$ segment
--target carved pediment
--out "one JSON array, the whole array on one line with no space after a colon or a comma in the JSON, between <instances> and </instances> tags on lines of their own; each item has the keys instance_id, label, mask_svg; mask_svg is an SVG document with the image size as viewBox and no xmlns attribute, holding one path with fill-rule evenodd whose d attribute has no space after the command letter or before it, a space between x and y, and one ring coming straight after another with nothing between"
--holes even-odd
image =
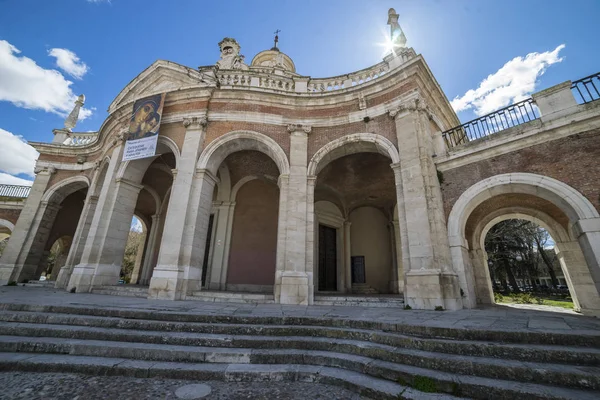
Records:
<instances>
[{"instance_id":1,"label":"carved pediment","mask_svg":"<svg viewBox=\"0 0 600 400\"><path fill-rule=\"evenodd\" d=\"M161 93L166 93L183 89L207 87L210 85L202 80L202 75L198 71L172 62L160 60L154 63L135 78L124 88L111 104L108 111L111 113L123 106L127 104L132 103L137 99L151 95Z\"/></svg>"}]
</instances>

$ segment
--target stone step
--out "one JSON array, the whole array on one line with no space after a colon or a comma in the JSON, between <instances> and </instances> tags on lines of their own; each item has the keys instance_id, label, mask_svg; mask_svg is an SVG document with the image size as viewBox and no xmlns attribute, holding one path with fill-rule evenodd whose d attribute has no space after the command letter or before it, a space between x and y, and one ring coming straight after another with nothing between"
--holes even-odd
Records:
<instances>
[{"instance_id":1,"label":"stone step","mask_svg":"<svg viewBox=\"0 0 600 400\"><path fill-rule=\"evenodd\" d=\"M404 307L404 300L402 296L386 295L378 295L374 296L364 295L342 294L335 294L315 294L314 305L333 306L347 306L382 307L389 308L393 307L402 308Z\"/></svg>"},{"instance_id":2,"label":"stone step","mask_svg":"<svg viewBox=\"0 0 600 400\"><path fill-rule=\"evenodd\" d=\"M235 292L211 291L196 291L191 296L187 296L185 300L192 300L208 302L228 302L235 303L258 304L274 304L274 294L253 293Z\"/></svg>"},{"instance_id":3,"label":"stone step","mask_svg":"<svg viewBox=\"0 0 600 400\"><path fill-rule=\"evenodd\" d=\"M212 335L192 333L139 331L71 326L5 323L0 326L0 351L16 351L35 352L40 343L68 344L71 339L77 344L92 342L112 344L117 347L134 347L138 344L159 350L157 346L170 345L180 348L187 346L198 346L195 351L228 353L231 358L233 354L238 354L237 358L227 361L239 363L243 359L253 363L303 363L291 360L295 357L303 360L315 352L323 354L328 353L333 357L337 354L366 357L371 361L376 360L459 374L588 389L600 389L600 368L589 366L574 366L562 364L538 363L459 355L455 355L400 348L355 340L330 339L307 337L268 337ZM278 359L272 349L285 349ZM105 356L115 356L128 357L118 351ZM250 360L249 353L258 358L262 354L264 358ZM171 359L173 361L195 361L184 359ZM19 343L19 347L14 347L15 343ZM99 355L86 353L81 355ZM68 354L76 354L69 350Z\"/></svg>"},{"instance_id":4,"label":"stone step","mask_svg":"<svg viewBox=\"0 0 600 400\"><path fill-rule=\"evenodd\" d=\"M54 281L46 280L44 281L30 281L26 283L20 284L20 285L28 287L48 288L52 288L54 287L56 282Z\"/></svg>"},{"instance_id":5,"label":"stone step","mask_svg":"<svg viewBox=\"0 0 600 400\"><path fill-rule=\"evenodd\" d=\"M597 392L533 384L521 383L492 379L458 375L375 361L364 366L364 373L339 368L310 365L271 364L193 363L135 360L124 358L51 354L19 353L0 353L0 370L44 372L70 372L109 375L122 375L126 376L200 380L248 381L299 381L338 385L375 399L456 399L460 396L477 399L514 399L518 400L543 399L569 399L588 400L597 399ZM425 393L412 387L421 388L427 391L436 391L439 393ZM146 354L138 349L137 354Z\"/></svg>"},{"instance_id":6,"label":"stone step","mask_svg":"<svg viewBox=\"0 0 600 400\"><path fill-rule=\"evenodd\" d=\"M122 335L131 335L133 342L137 335L156 334L159 338L165 332L174 332L203 334L201 339L192 339L204 341L201 345L214 346L226 346L223 342L228 342L234 347L247 347L277 348L277 341L286 341L286 346L319 350L323 349L321 342L326 346L334 340L352 340L401 348L431 352L484 357L489 357L527 361L600 366L600 349L572 346L515 344L445 339L419 338L395 333L349 328L338 328L315 326L303 326L182 322L128 319L48 313L18 312L6 312L0 312L0 321L6 322L0 326L0 333L8 335L35 336L32 330L38 329L38 333L53 329L60 330L65 326L72 331L82 327L102 329L119 329ZM81 338L95 338L92 336L84 336Z\"/></svg>"},{"instance_id":7,"label":"stone step","mask_svg":"<svg viewBox=\"0 0 600 400\"><path fill-rule=\"evenodd\" d=\"M300 365L265 365L188 363L141 361L122 358L89 357L65 355L44 355L21 353L0 353L0 370L43 372L80 373L95 375L124 376L147 378L182 379L197 381L218 380L231 382L248 381L289 381L312 382L339 386L375 399L396 400L400 398L408 399L439 400L454 400L460 397L436 393L426 393L386 380L374 378L360 373L334 368Z\"/></svg>"},{"instance_id":8,"label":"stone step","mask_svg":"<svg viewBox=\"0 0 600 400\"><path fill-rule=\"evenodd\" d=\"M380 293L378 291L367 284L358 284L354 283L356 284L352 284L351 291L352 293L357 294L376 294Z\"/></svg>"},{"instance_id":9,"label":"stone step","mask_svg":"<svg viewBox=\"0 0 600 400\"><path fill-rule=\"evenodd\" d=\"M37 313L47 313L49 315L96 316L170 322L206 323L217 326L221 323L247 325L283 325L294 328L301 326L314 326L328 328L361 329L377 332L389 332L423 338L439 338L464 341L464 340L488 342L545 345L578 346L600 349L600 332L590 329L586 331L579 330L577 335L562 331L530 331L468 327L458 328L423 324L413 325L402 322L379 322L361 319L349 319L338 316L327 317L295 316L279 316L237 315L212 313L208 314L167 310L149 310L125 308L71 305L46 305L19 303L0 303L0 310Z\"/></svg>"},{"instance_id":10,"label":"stone step","mask_svg":"<svg viewBox=\"0 0 600 400\"><path fill-rule=\"evenodd\" d=\"M117 296L123 296L143 298L147 298L148 294L148 287L133 286L127 285L107 285L98 287L92 289L91 293L96 294L110 295Z\"/></svg>"}]
</instances>

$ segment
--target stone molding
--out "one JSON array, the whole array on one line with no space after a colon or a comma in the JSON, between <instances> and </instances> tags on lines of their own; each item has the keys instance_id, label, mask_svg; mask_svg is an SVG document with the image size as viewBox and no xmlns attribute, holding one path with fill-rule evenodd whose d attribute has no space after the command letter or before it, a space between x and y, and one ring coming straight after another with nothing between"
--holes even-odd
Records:
<instances>
[{"instance_id":1,"label":"stone molding","mask_svg":"<svg viewBox=\"0 0 600 400\"><path fill-rule=\"evenodd\" d=\"M297 132L299 133L303 133L307 135L312 132L312 126L308 125L298 124L288 124L287 127L288 132L292 134Z\"/></svg>"},{"instance_id":2,"label":"stone molding","mask_svg":"<svg viewBox=\"0 0 600 400\"><path fill-rule=\"evenodd\" d=\"M204 168L197 168L196 171L196 175L202 179L206 177L215 185L219 183L219 178L215 175L208 169Z\"/></svg>"}]
</instances>

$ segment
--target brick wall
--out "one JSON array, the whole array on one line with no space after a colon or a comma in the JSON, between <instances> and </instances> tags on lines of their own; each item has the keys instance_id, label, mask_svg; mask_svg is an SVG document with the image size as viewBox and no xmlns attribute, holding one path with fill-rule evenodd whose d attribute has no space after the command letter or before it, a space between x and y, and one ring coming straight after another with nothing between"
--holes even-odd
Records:
<instances>
[{"instance_id":1,"label":"brick wall","mask_svg":"<svg viewBox=\"0 0 600 400\"><path fill-rule=\"evenodd\" d=\"M253 180L243 185L237 195L233 221L227 283L234 284L273 285L276 266L276 255L279 191L276 185L259 180Z\"/></svg>"},{"instance_id":2,"label":"brick wall","mask_svg":"<svg viewBox=\"0 0 600 400\"><path fill-rule=\"evenodd\" d=\"M495 175L518 172L532 173L551 177L567 184L579 191L600 211L600 185L596 179L600 174L600 130L593 130L529 147L513 152L459 167L443 172L444 182L442 186L445 213L447 218L453 205L464 191L477 182Z\"/></svg>"}]
</instances>

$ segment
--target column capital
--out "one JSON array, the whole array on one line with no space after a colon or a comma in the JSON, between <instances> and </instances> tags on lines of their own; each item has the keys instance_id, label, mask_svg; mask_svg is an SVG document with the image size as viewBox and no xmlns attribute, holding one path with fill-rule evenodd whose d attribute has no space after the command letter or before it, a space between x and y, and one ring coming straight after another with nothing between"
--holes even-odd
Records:
<instances>
[{"instance_id":1,"label":"column capital","mask_svg":"<svg viewBox=\"0 0 600 400\"><path fill-rule=\"evenodd\" d=\"M417 96L405 101L398 105L392 108L388 109L388 115L394 119L398 116L402 116L405 115L405 112L423 112L427 114L430 119L433 114L429 106L425 100L421 96Z\"/></svg>"},{"instance_id":2,"label":"column capital","mask_svg":"<svg viewBox=\"0 0 600 400\"><path fill-rule=\"evenodd\" d=\"M194 117L184 118L183 120L183 124L186 129L201 129L207 126L208 120L206 116L202 116L204 117Z\"/></svg>"},{"instance_id":3,"label":"column capital","mask_svg":"<svg viewBox=\"0 0 600 400\"><path fill-rule=\"evenodd\" d=\"M138 192L142 190L143 189L143 185L139 184L124 178L118 178L115 180L117 184L130 186L131 187L137 190Z\"/></svg>"},{"instance_id":4,"label":"column capital","mask_svg":"<svg viewBox=\"0 0 600 400\"><path fill-rule=\"evenodd\" d=\"M219 178L215 176L212 172L207 169L203 169L200 168L196 169L196 173L199 178L203 179L207 178L207 180L213 182L211 183L215 184L219 183Z\"/></svg>"},{"instance_id":5,"label":"column capital","mask_svg":"<svg viewBox=\"0 0 600 400\"><path fill-rule=\"evenodd\" d=\"M309 125L297 124L288 124L287 128L288 132L292 133L292 134L296 132L307 134L311 133L312 128L313 127Z\"/></svg>"}]
</instances>

